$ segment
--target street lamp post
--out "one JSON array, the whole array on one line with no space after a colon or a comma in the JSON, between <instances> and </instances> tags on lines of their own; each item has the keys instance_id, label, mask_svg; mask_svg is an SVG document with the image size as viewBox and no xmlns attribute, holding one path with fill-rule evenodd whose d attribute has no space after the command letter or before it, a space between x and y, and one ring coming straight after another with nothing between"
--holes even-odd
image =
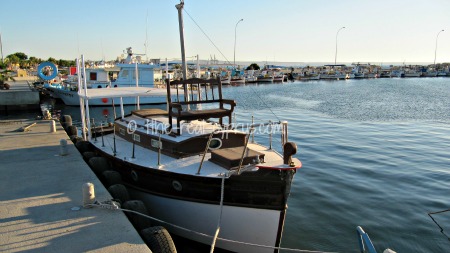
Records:
<instances>
[{"instance_id":1,"label":"street lamp post","mask_svg":"<svg viewBox=\"0 0 450 253\"><path fill-rule=\"evenodd\" d=\"M435 68L436 60L437 46L439 34L445 30L440 30L442 31L439 31L436 37L435 48L435 53L434 62L434 66Z\"/></svg>"},{"instance_id":2,"label":"street lamp post","mask_svg":"<svg viewBox=\"0 0 450 253\"><path fill-rule=\"evenodd\" d=\"M236 32L238 24L242 21L244 20L242 19L241 19L236 23L235 28L235 34L234 49L234 61L233 66L236 70L235 62L235 58L236 44Z\"/></svg>"},{"instance_id":3,"label":"street lamp post","mask_svg":"<svg viewBox=\"0 0 450 253\"><path fill-rule=\"evenodd\" d=\"M338 35L341 30L345 28L346 27L342 27L337 31L336 36L336 43L335 58L335 64L336 66L337 56L337 41Z\"/></svg>"}]
</instances>

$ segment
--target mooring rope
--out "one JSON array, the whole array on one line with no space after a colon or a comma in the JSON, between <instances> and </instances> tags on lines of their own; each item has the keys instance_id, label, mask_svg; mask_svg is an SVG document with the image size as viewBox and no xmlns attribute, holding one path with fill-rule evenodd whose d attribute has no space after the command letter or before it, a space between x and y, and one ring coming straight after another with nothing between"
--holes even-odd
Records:
<instances>
[{"instance_id":1,"label":"mooring rope","mask_svg":"<svg viewBox=\"0 0 450 253\"><path fill-rule=\"evenodd\" d=\"M98 207L110 210L118 210L131 213L137 214L150 219L173 227L182 230L199 235L204 237L211 238L215 238L213 236L192 230L170 223L150 216L141 213L133 210L125 209L121 208L119 204L115 201L107 200L109 201L100 202L96 201L95 203L86 205L85 207ZM280 250L296 252L313 253L338 253L336 252L314 251L288 248L269 246L243 242L217 237L217 240L239 244L250 246L265 248L268 248L276 250Z\"/></svg>"},{"instance_id":2,"label":"mooring rope","mask_svg":"<svg viewBox=\"0 0 450 253\"><path fill-rule=\"evenodd\" d=\"M226 174L223 174L221 185L221 190L220 207L220 211L217 228L213 240L211 247L210 253L212 253L214 252L215 244L219 234L220 230L222 216L223 210L224 191L225 186L224 188Z\"/></svg>"},{"instance_id":3,"label":"mooring rope","mask_svg":"<svg viewBox=\"0 0 450 253\"><path fill-rule=\"evenodd\" d=\"M437 214L438 214L450 211L450 209L448 209L444 210L435 212L429 212L428 214L433 221L439 228L441 233L445 236L446 236L449 241L450 241L450 237L446 234L445 234L444 230L437 222L432 216L432 215Z\"/></svg>"}]
</instances>

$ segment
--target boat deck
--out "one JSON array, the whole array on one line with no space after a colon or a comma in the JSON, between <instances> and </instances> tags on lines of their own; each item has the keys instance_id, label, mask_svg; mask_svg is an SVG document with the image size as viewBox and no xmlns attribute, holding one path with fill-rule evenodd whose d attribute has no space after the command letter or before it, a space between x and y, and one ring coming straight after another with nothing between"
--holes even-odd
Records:
<instances>
[{"instance_id":1,"label":"boat deck","mask_svg":"<svg viewBox=\"0 0 450 253\"><path fill-rule=\"evenodd\" d=\"M116 157L122 160L132 162L141 166L157 168L163 170L190 175L197 175L198 167L203 155L197 155L181 158L179 159L162 154L160 157L160 163L158 166L158 152L157 152L135 145L135 158L131 158L133 153L133 144L117 135L116 138ZM266 147L256 143L248 143L248 149L254 151L264 154L266 163L256 164L255 167L283 167L283 158L279 153ZM212 153L208 152L205 156L200 175L208 177L221 177L230 170L215 163L210 161ZM92 140L92 143L109 155L113 155L113 134L103 136L104 148L102 142L101 138L97 138L97 141ZM219 126L215 126L204 122L192 122L193 128L202 127L208 134L215 129L219 129ZM184 135L178 136L160 135L164 138L176 141L181 141L193 136L194 134L186 130ZM145 125L144 119L132 116L127 118L127 121L134 120L140 125ZM155 118L155 120L164 124L165 116ZM146 129L139 128L135 130L145 134ZM226 137L226 131L236 131L234 130L225 130L225 139ZM127 124L124 122L119 122L119 124ZM259 168L253 168L256 170Z\"/></svg>"}]
</instances>

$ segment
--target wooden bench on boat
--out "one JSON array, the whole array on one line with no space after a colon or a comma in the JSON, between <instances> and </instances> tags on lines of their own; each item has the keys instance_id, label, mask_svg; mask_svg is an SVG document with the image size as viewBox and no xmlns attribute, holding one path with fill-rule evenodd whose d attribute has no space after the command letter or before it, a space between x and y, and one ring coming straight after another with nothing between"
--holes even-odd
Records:
<instances>
[{"instance_id":1,"label":"wooden bench on boat","mask_svg":"<svg viewBox=\"0 0 450 253\"><path fill-rule=\"evenodd\" d=\"M170 128L173 129L173 118L177 118L177 130L176 134L180 135L181 128L180 123L181 121L202 120L206 120L212 118L219 118L219 125L223 125L223 118L228 116L228 124L231 125L232 121L232 115L236 102L233 100L223 99L222 94L222 84L220 78L216 79L204 79L194 78L192 79L172 81L167 80L167 82L168 113ZM192 108L188 108L192 105L200 105L203 104L218 104L217 108L199 109L193 110ZM187 89L187 97L181 102L179 98L180 94L179 89L181 86ZM177 92L176 96L177 98L177 102L172 102L172 96L176 95L171 93L171 86L175 85ZM224 104L229 106L229 108L225 108ZM180 91L185 93L184 89Z\"/></svg>"}]
</instances>

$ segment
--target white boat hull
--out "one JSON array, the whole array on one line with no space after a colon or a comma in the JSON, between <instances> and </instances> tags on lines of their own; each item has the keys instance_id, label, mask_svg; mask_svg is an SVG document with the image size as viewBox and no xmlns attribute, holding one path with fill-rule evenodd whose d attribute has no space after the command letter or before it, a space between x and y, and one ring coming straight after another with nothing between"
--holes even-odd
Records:
<instances>
[{"instance_id":1,"label":"white boat hull","mask_svg":"<svg viewBox=\"0 0 450 253\"><path fill-rule=\"evenodd\" d=\"M78 91L71 91L55 88L50 87L46 89L51 90L51 93L56 95L59 98L67 105L72 106L80 106L80 100L78 96ZM143 97L139 98L139 104L161 104L166 103L166 96ZM112 98L105 97L100 99L89 99L89 106L112 106ZM137 104L137 99L134 97L123 97L123 105L133 105ZM119 98L114 99L114 103L118 105L119 103Z\"/></svg>"},{"instance_id":2,"label":"white boat hull","mask_svg":"<svg viewBox=\"0 0 450 253\"><path fill-rule=\"evenodd\" d=\"M233 84L245 84L246 79L244 78L232 78L230 82Z\"/></svg>"},{"instance_id":3,"label":"white boat hull","mask_svg":"<svg viewBox=\"0 0 450 253\"><path fill-rule=\"evenodd\" d=\"M257 77L246 77L245 80L246 83L253 83L258 81Z\"/></svg>"},{"instance_id":4,"label":"white boat hull","mask_svg":"<svg viewBox=\"0 0 450 253\"><path fill-rule=\"evenodd\" d=\"M137 191L129 191L133 198L143 200L151 216L172 224L188 229L193 231L188 231L170 226L166 224L157 224L162 225L172 233L210 246L212 242L212 237L206 237L193 232L194 231L213 236L216 231L220 213L220 206L216 205L185 201L157 196ZM231 206L224 206L221 220L219 238L255 244L259 245L272 246L276 244L277 234L280 224L280 220L284 220L284 213L281 211L239 207ZM266 252L274 253L273 249L222 241L218 239L216 243L216 247L236 252L262 253Z\"/></svg>"},{"instance_id":5,"label":"white boat hull","mask_svg":"<svg viewBox=\"0 0 450 253\"><path fill-rule=\"evenodd\" d=\"M267 77L258 77L257 81L260 82L272 82L274 81L273 77L265 78Z\"/></svg>"},{"instance_id":6,"label":"white boat hull","mask_svg":"<svg viewBox=\"0 0 450 253\"><path fill-rule=\"evenodd\" d=\"M411 73L404 73L404 77L420 77L421 75L421 73L419 72L413 72Z\"/></svg>"}]
</instances>

